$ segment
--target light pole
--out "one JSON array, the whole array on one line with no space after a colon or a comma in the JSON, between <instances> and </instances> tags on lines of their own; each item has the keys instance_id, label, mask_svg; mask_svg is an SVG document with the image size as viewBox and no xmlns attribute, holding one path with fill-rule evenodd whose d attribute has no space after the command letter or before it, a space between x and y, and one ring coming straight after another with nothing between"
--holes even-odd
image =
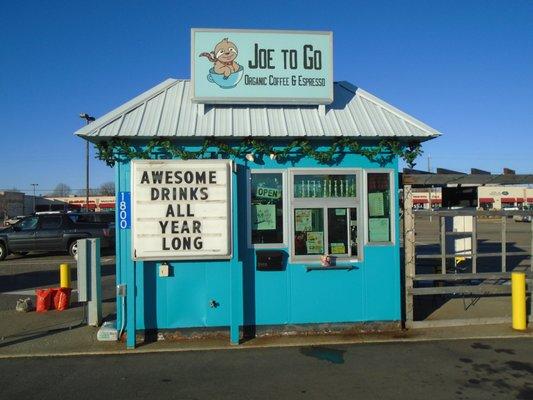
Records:
<instances>
[{"instance_id":1,"label":"light pole","mask_svg":"<svg viewBox=\"0 0 533 400\"><path fill-rule=\"evenodd\" d=\"M86 211L89 211L89 142L86 138ZM90 116L86 113L80 113L79 117L86 120L87 125L96 120L94 117Z\"/></svg>"},{"instance_id":2,"label":"light pole","mask_svg":"<svg viewBox=\"0 0 533 400\"><path fill-rule=\"evenodd\" d=\"M31 184L32 187L33 185L33 213L35 213L36 209L36 186L38 186L38 184L34 183Z\"/></svg>"}]
</instances>

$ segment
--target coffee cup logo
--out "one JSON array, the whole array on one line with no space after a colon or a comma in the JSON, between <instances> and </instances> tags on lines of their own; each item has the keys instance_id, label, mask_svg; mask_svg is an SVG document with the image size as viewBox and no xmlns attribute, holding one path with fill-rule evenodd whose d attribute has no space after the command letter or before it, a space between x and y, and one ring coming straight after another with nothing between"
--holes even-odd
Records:
<instances>
[{"instance_id":1,"label":"coffee cup logo","mask_svg":"<svg viewBox=\"0 0 533 400\"><path fill-rule=\"evenodd\" d=\"M213 51L209 52L202 52L198 57L206 57L209 61L213 63L213 67L209 71L207 78L208 81L215 84L224 89L229 89L235 87L241 81L244 68L235 61L238 55L238 47L226 37L217 43Z\"/></svg>"}]
</instances>

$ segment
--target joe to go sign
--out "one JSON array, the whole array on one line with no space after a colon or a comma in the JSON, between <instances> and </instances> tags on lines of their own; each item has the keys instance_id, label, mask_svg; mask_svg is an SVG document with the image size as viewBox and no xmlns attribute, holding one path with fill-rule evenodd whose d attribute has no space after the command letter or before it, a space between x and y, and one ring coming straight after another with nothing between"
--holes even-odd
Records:
<instances>
[{"instance_id":1,"label":"joe to go sign","mask_svg":"<svg viewBox=\"0 0 533 400\"><path fill-rule=\"evenodd\" d=\"M130 210L131 198L130 192L120 192L117 200L118 204L117 205L119 225L120 229L129 229L131 226Z\"/></svg>"}]
</instances>

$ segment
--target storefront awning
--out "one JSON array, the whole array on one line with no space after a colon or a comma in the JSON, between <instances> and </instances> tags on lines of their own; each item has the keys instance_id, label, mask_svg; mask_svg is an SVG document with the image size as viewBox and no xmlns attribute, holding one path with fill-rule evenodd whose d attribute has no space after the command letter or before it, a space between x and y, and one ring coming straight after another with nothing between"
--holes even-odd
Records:
<instances>
[{"instance_id":1,"label":"storefront awning","mask_svg":"<svg viewBox=\"0 0 533 400\"><path fill-rule=\"evenodd\" d=\"M527 202L529 203L533 203L533 197L527 197Z\"/></svg>"},{"instance_id":2,"label":"storefront awning","mask_svg":"<svg viewBox=\"0 0 533 400\"><path fill-rule=\"evenodd\" d=\"M509 197L507 198L503 198L501 199L501 203L515 203L515 198Z\"/></svg>"},{"instance_id":3,"label":"storefront awning","mask_svg":"<svg viewBox=\"0 0 533 400\"><path fill-rule=\"evenodd\" d=\"M524 202L524 198L522 197L517 197L516 200L516 202Z\"/></svg>"},{"instance_id":4,"label":"storefront awning","mask_svg":"<svg viewBox=\"0 0 533 400\"><path fill-rule=\"evenodd\" d=\"M104 209L114 209L115 207L115 203L100 203L99 206L99 208Z\"/></svg>"},{"instance_id":5,"label":"storefront awning","mask_svg":"<svg viewBox=\"0 0 533 400\"><path fill-rule=\"evenodd\" d=\"M431 203L442 203L442 199L431 199Z\"/></svg>"},{"instance_id":6,"label":"storefront awning","mask_svg":"<svg viewBox=\"0 0 533 400\"><path fill-rule=\"evenodd\" d=\"M428 203L428 199L413 199L413 204L424 204Z\"/></svg>"},{"instance_id":7,"label":"storefront awning","mask_svg":"<svg viewBox=\"0 0 533 400\"><path fill-rule=\"evenodd\" d=\"M494 203L494 198L479 198L479 203Z\"/></svg>"}]
</instances>

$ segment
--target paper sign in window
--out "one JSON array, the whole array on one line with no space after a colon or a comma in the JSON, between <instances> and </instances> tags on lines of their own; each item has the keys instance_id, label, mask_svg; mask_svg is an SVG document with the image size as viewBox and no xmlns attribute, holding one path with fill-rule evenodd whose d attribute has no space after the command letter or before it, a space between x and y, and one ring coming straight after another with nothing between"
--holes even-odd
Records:
<instances>
[{"instance_id":1,"label":"paper sign in window","mask_svg":"<svg viewBox=\"0 0 533 400\"><path fill-rule=\"evenodd\" d=\"M331 243L331 253L334 254L346 254L346 248L344 243Z\"/></svg>"},{"instance_id":2,"label":"paper sign in window","mask_svg":"<svg viewBox=\"0 0 533 400\"><path fill-rule=\"evenodd\" d=\"M254 230L272 230L276 229L276 206L272 204L268 204L264 205L262 204L252 205L252 222Z\"/></svg>"},{"instance_id":3,"label":"paper sign in window","mask_svg":"<svg viewBox=\"0 0 533 400\"><path fill-rule=\"evenodd\" d=\"M323 244L324 238L323 232L307 232L306 245L308 254L323 254L324 250Z\"/></svg>"},{"instance_id":4,"label":"paper sign in window","mask_svg":"<svg viewBox=\"0 0 533 400\"><path fill-rule=\"evenodd\" d=\"M374 242L389 242L390 238L389 219L387 218L369 218L369 241Z\"/></svg>"},{"instance_id":5,"label":"paper sign in window","mask_svg":"<svg viewBox=\"0 0 533 400\"><path fill-rule=\"evenodd\" d=\"M368 208L370 217L380 217L385 215L384 193L383 192L368 193Z\"/></svg>"},{"instance_id":6,"label":"paper sign in window","mask_svg":"<svg viewBox=\"0 0 533 400\"><path fill-rule=\"evenodd\" d=\"M308 209L304 209L300 210L295 210L295 230L299 232L307 232L312 230L312 210Z\"/></svg>"}]
</instances>

